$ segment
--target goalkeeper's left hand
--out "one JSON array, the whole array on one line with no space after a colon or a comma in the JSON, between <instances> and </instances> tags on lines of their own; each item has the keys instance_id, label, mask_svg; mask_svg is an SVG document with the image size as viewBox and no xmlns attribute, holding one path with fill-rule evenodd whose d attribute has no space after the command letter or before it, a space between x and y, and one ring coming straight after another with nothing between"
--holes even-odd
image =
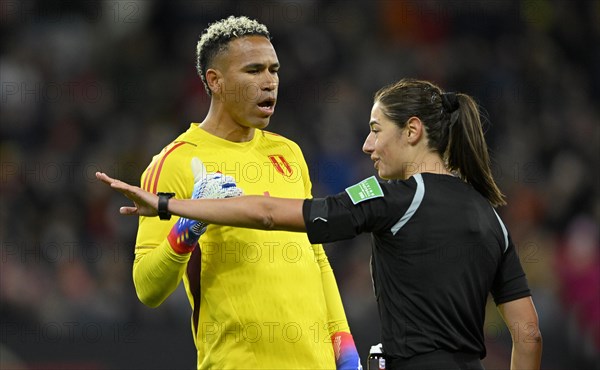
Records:
<instances>
[{"instance_id":1,"label":"goalkeeper's left hand","mask_svg":"<svg viewBox=\"0 0 600 370\"><path fill-rule=\"evenodd\" d=\"M207 174L204 165L201 160L196 157L192 157L191 165L194 175L194 187L192 195L192 199L198 199L202 198L207 199L220 199L240 196L243 195L243 191L239 188L236 185L235 179L233 177L224 175L221 173L215 173Z\"/></svg>"},{"instance_id":2,"label":"goalkeeper's left hand","mask_svg":"<svg viewBox=\"0 0 600 370\"><path fill-rule=\"evenodd\" d=\"M239 196L243 194L242 190L237 187L234 179L230 176L225 176L220 173L216 173L206 174L206 168L200 159L193 157L191 161L191 165L194 176L194 187L191 199L198 199L202 198L209 199L220 199ZM168 236L169 242L174 251L180 254L184 254L193 251L200 237L206 230L208 224L195 220L188 219L182 217L176 222Z\"/></svg>"},{"instance_id":3,"label":"goalkeeper's left hand","mask_svg":"<svg viewBox=\"0 0 600 370\"><path fill-rule=\"evenodd\" d=\"M362 370L362 366L352 335L347 332L336 332L331 336L336 362L336 370Z\"/></svg>"}]
</instances>

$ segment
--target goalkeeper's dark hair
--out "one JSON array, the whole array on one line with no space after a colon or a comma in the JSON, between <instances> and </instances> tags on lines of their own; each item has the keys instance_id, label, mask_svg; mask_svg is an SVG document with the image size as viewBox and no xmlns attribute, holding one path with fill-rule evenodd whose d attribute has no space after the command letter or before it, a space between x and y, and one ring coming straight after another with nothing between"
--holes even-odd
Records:
<instances>
[{"instance_id":1,"label":"goalkeeper's dark hair","mask_svg":"<svg viewBox=\"0 0 600 370\"><path fill-rule=\"evenodd\" d=\"M235 17L230 15L228 18L217 21L209 25L202 34L197 44L197 71L209 96L213 95L207 83L205 74L207 69L210 68L213 61L218 54L226 50L230 41L234 39L252 35L258 35L263 36L270 40L270 35L266 26L254 20L244 16Z\"/></svg>"},{"instance_id":2,"label":"goalkeeper's dark hair","mask_svg":"<svg viewBox=\"0 0 600 370\"><path fill-rule=\"evenodd\" d=\"M457 174L460 178L469 183L495 207L506 204L504 196L493 179L487 145L484 136L479 110L477 104L471 96L461 93L443 92L441 88L430 82L413 79L403 79L379 90L375 95L374 100L379 103L385 116L403 129L411 117L417 117L423 122L428 139L428 146L432 151L437 151L444 160L449 170Z\"/></svg>"}]
</instances>

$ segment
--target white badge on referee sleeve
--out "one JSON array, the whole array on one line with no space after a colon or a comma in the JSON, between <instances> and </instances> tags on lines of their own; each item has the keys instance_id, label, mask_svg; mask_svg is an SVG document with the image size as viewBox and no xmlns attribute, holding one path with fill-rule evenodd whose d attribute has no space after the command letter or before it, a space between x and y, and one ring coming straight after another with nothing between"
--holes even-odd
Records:
<instances>
[{"instance_id":1,"label":"white badge on referee sleeve","mask_svg":"<svg viewBox=\"0 0 600 370\"><path fill-rule=\"evenodd\" d=\"M384 195L380 185L375 176L372 176L360 182L345 189L350 198L355 205L363 201L379 197L383 197Z\"/></svg>"}]
</instances>

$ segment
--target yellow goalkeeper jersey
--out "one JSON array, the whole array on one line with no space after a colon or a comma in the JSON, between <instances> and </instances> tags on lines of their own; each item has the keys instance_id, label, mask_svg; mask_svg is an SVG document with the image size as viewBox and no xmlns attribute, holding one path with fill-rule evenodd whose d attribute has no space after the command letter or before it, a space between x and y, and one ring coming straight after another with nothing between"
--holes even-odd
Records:
<instances>
[{"instance_id":1,"label":"yellow goalkeeper jersey","mask_svg":"<svg viewBox=\"0 0 600 370\"><path fill-rule=\"evenodd\" d=\"M311 245L305 233L266 231L210 225L200 239L200 248L188 255L178 255L164 242L177 217L165 222L155 218L140 217L134 266L134 281L138 295L158 304L171 293L182 278L192 309L192 328L198 355L198 369L335 369L335 362L330 336L333 332L349 330L333 273L321 245ZM203 161L209 173L219 171L234 178L246 195L259 195L294 198L311 198L311 186L307 165L297 144L281 136L257 129L252 141L239 143L217 137L192 124L189 129L155 156L141 177L141 187L152 192L174 192L179 199L190 198L193 188L192 158L197 157Z\"/></svg>"}]
</instances>

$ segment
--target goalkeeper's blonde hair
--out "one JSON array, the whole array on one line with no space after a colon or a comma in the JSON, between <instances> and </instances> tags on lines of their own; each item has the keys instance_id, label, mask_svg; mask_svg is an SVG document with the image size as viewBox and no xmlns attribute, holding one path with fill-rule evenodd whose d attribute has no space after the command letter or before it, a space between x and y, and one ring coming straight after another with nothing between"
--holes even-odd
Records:
<instances>
[{"instance_id":1,"label":"goalkeeper's blonde hair","mask_svg":"<svg viewBox=\"0 0 600 370\"><path fill-rule=\"evenodd\" d=\"M266 26L257 21L244 16L235 17L230 15L228 18L220 20L209 25L202 34L197 44L197 71L209 96L213 95L207 83L205 74L207 69L210 68L212 62L218 54L226 50L229 42L234 39L246 36L255 35L263 36L270 40L270 35Z\"/></svg>"}]
</instances>

